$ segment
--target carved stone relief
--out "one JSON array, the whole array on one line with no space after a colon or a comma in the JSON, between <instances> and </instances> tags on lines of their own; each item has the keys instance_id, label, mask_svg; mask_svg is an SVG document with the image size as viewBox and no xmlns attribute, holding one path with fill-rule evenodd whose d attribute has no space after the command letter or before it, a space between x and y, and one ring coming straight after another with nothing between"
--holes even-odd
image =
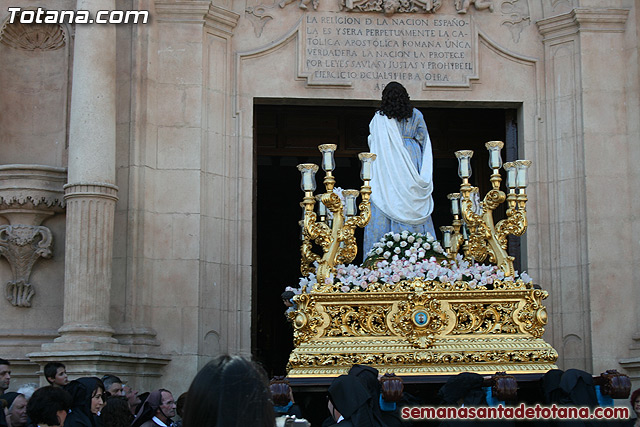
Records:
<instances>
[{"instance_id":1,"label":"carved stone relief","mask_svg":"<svg viewBox=\"0 0 640 427\"><path fill-rule=\"evenodd\" d=\"M23 307L30 307L35 291L29 281L33 265L39 257L50 258L52 254L53 237L51 232L47 227L19 224L17 225L0 225L0 254L8 260L13 273L13 280L8 282L6 286L6 297L14 306Z\"/></svg>"},{"instance_id":2,"label":"carved stone relief","mask_svg":"<svg viewBox=\"0 0 640 427\"><path fill-rule=\"evenodd\" d=\"M5 285L5 295L12 305L19 307L29 307L36 291L29 281L34 264L40 257L47 258L52 257L53 239L51 231L40 223L46 218L64 211L63 186L66 180L66 169L35 165L0 165L0 215L8 220L10 224L0 225L0 253L9 263L14 278Z\"/></svg>"},{"instance_id":3,"label":"carved stone relief","mask_svg":"<svg viewBox=\"0 0 640 427\"><path fill-rule=\"evenodd\" d=\"M503 21L502 25L507 27L511 33L513 41L517 43L519 42L521 33L526 26L530 25L530 12L528 2L525 0L508 0L502 2L501 7L502 13L508 15L508 19Z\"/></svg>"},{"instance_id":4,"label":"carved stone relief","mask_svg":"<svg viewBox=\"0 0 640 427\"><path fill-rule=\"evenodd\" d=\"M25 24L18 21L11 23L7 19L0 30L0 42L12 48L31 51L38 50L56 50L65 46L66 42L66 34L61 25L52 23L32 24Z\"/></svg>"},{"instance_id":5,"label":"carved stone relief","mask_svg":"<svg viewBox=\"0 0 640 427\"><path fill-rule=\"evenodd\" d=\"M334 0L338 2L339 10L349 12L379 12L389 17L397 13L436 13L443 5L443 0ZM320 0L280 0L279 2L270 4L259 4L255 6L249 6L245 9L245 13L254 27L255 37L261 37L265 24L276 18L278 10L292 3L297 2L299 8L306 11L310 9L317 10ZM494 11L494 0L451 0L458 14L467 14L472 4L476 10L483 10ZM518 2L518 0L512 0L509 2Z\"/></svg>"}]
</instances>

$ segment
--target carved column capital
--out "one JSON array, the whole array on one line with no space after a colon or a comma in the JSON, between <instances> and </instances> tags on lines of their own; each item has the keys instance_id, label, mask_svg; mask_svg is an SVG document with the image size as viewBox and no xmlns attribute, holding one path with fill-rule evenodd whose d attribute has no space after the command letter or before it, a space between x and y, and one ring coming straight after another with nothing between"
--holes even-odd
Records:
<instances>
[{"instance_id":1,"label":"carved column capital","mask_svg":"<svg viewBox=\"0 0 640 427\"><path fill-rule=\"evenodd\" d=\"M118 198L117 195L118 187L112 184L107 183L89 182L79 182L81 183L68 184L64 186L65 195L64 196L65 201L69 202L70 199L77 198L93 197L105 199L117 202Z\"/></svg>"}]
</instances>

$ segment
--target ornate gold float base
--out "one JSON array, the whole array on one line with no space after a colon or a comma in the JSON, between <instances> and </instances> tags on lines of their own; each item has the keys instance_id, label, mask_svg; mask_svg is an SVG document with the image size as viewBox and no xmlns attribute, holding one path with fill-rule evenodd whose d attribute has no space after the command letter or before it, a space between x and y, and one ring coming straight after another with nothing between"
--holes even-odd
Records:
<instances>
[{"instance_id":1,"label":"ornate gold float base","mask_svg":"<svg viewBox=\"0 0 640 427\"><path fill-rule=\"evenodd\" d=\"M353 364L366 364L374 366L382 372L393 372L400 375L447 375L463 372L490 374L500 371L511 373L541 373L556 368L557 353L542 337L547 319L545 307L541 303L548 293L519 281L494 285L496 289L471 289L466 282L451 283L418 281L404 282L392 286L377 284L366 291L342 293L338 285L314 286L313 291L296 296L297 310L290 315L294 325L294 349L289 358L289 377L335 376L346 373Z\"/></svg>"}]
</instances>

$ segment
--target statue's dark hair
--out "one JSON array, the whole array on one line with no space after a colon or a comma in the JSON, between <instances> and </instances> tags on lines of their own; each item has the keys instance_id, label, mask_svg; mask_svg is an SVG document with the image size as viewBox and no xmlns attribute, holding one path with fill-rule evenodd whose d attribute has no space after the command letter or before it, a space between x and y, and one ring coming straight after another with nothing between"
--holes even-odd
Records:
<instances>
[{"instance_id":1,"label":"statue's dark hair","mask_svg":"<svg viewBox=\"0 0 640 427\"><path fill-rule=\"evenodd\" d=\"M379 111L387 117L399 120L404 120L410 118L413 113L413 106L411 105L409 96L404 86L397 82L390 82L385 87L382 94L382 101Z\"/></svg>"},{"instance_id":2,"label":"statue's dark hair","mask_svg":"<svg viewBox=\"0 0 640 427\"><path fill-rule=\"evenodd\" d=\"M244 357L223 355L216 358L203 367L195 377L187 393L188 397L184 409L183 427L189 427L273 427L275 423L275 417L266 374L260 366Z\"/></svg>"}]
</instances>

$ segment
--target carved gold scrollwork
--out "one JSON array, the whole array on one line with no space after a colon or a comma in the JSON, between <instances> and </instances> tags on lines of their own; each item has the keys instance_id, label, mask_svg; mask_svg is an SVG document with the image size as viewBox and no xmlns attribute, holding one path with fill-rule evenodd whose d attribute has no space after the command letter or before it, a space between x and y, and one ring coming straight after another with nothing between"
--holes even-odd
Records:
<instances>
[{"instance_id":1,"label":"carved gold scrollwork","mask_svg":"<svg viewBox=\"0 0 640 427\"><path fill-rule=\"evenodd\" d=\"M389 335L390 331L386 323L386 315L391 310L391 305L358 305L354 306L350 305L325 305L324 308L331 319L330 324L325 333L326 336L370 336Z\"/></svg>"},{"instance_id":2,"label":"carved gold scrollwork","mask_svg":"<svg viewBox=\"0 0 640 427\"><path fill-rule=\"evenodd\" d=\"M517 369L517 364L526 363L539 363L543 366L555 362L558 356L557 352L552 349L503 351L502 350L473 352L445 352L423 351L411 353L390 353L368 354L346 353L318 354L298 354L292 353L289 363L289 368L312 367L342 367L322 373L330 372L334 374L342 373L339 369L346 371L354 364L362 364L387 366L392 366L395 373L415 373L419 372L428 373L432 372L441 373L444 365L475 365L482 370L482 365L491 364L499 364L512 369L506 369L512 371Z\"/></svg>"},{"instance_id":3,"label":"carved gold scrollwork","mask_svg":"<svg viewBox=\"0 0 640 427\"><path fill-rule=\"evenodd\" d=\"M295 328L294 339L296 346L289 359L289 376L338 375L344 373L355 363L374 365L380 368L392 366L395 373L402 374L419 374L472 371L542 372L553 368L558 356L556 351L541 339L547 319L547 312L541 301L548 296L546 291L535 289L520 280L494 281L494 290L470 288L466 282L444 283L416 279L391 285L384 291L374 289L385 284L373 284L365 291L342 292L340 283L324 284L294 297L298 309L289 315Z\"/></svg>"},{"instance_id":4,"label":"carved gold scrollwork","mask_svg":"<svg viewBox=\"0 0 640 427\"><path fill-rule=\"evenodd\" d=\"M523 332L530 334L536 338L540 338L544 334L545 326L547 322L547 313L546 309L542 304L542 300L548 297L548 292L538 289L525 295L525 303L521 309L517 310L514 314Z\"/></svg>"},{"instance_id":5,"label":"carved gold scrollwork","mask_svg":"<svg viewBox=\"0 0 640 427\"><path fill-rule=\"evenodd\" d=\"M452 309L456 314L456 324L451 333L452 334L484 334L488 333L495 334L502 334L500 333L512 334L516 333L520 330L512 317L512 315L518 304L515 302L498 302L496 303L450 303Z\"/></svg>"},{"instance_id":6,"label":"carved gold scrollwork","mask_svg":"<svg viewBox=\"0 0 640 427\"><path fill-rule=\"evenodd\" d=\"M518 236L522 236L526 230L528 225L526 216L526 212L524 209L515 211L509 216L496 224L496 235L503 249L507 249L507 238L509 234Z\"/></svg>"},{"instance_id":7,"label":"carved gold scrollwork","mask_svg":"<svg viewBox=\"0 0 640 427\"><path fill-rule=\"evenodd\" d=\"M310 341L313 337L317 335L318 327L322 322L322 318L316 309L314 299L308 294L302 294L294 297L294 300L299 309L290 314L294 329L294 345L298 346L303 343Z\"/></svg>"},{"instance_id":8,"label":"carved gold scrollwork","mask_svg":"<svg viewBox=\"0 0 640 427\"><path fill-rule=\"evenodd\" d=\"M419 294L410 294L407 301L401 302L398 306L398 312L393 318L392 323L397 330L399 335L404 336L413 346L421 348L428 348L433 342L436 334L446 326L447 322L447 316L441 308L441 302L432 296L423 293Z\"/></svg>"}]
</instances>

